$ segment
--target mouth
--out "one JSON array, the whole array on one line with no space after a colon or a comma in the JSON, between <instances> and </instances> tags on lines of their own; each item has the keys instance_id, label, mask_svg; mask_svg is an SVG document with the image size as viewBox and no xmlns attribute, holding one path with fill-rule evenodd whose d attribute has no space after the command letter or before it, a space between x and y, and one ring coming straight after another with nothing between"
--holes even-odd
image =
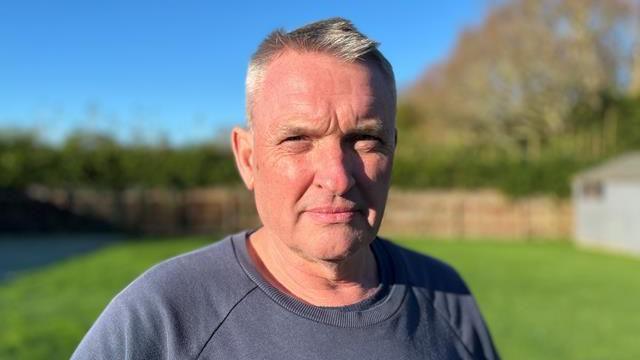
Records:
<instances>
[{"instance_id":1,"label":"mouth","mask_svg":"<svg viewBox=\"0 0 640 360\"><path fill-rule=\"evenodd\" d=\"M319 223L326 224L347 223L353 220L357 215L361 214L361 211L354 207L317 207L315 208L308 209L304 212L307 214L314 220Z\"/></svg>"}]
</instances>

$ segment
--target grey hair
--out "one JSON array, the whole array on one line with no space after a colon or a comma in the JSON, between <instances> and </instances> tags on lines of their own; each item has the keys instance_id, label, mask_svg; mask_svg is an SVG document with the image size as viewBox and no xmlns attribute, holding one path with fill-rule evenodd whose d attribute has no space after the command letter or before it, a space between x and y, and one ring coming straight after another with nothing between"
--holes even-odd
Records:
<instances>
[{"instance_id":1,"label":"grey hair","mask_svg":"<svg viewBox=\"0 0 640 360\"><path fill-rule=\"evenodd\" d=\"M246 113L248 125L251 126L252 118L252 111L255 97L261 86L266 68L272 60L288 49L300 51L315 52L330 54L346 62L352 63L357 61L370 62L378 66L387 79L395 104L396 96L396 90L394 73L391 64L377 48L379 44L358 31L350 21L339 17L334 17L309 24L290 32L279 29L275 30L265 38L251 58L248 68L246 79Z\"/></svg>"}]
</instances>

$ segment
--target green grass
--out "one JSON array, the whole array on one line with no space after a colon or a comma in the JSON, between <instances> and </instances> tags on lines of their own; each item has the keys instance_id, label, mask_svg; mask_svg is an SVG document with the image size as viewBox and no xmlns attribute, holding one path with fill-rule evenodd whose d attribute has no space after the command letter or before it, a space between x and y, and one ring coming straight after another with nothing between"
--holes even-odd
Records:
<instances>
[{"instance_id":1,"label":"green grass","mask_svg":"<svg viewBox=\"0 0 640 360\"><path fill-rule=\"evenodd\" d=\"M403 240L404 245L445 259L461 272L476 295L502 356L507 359L635 359L640 357L640 343L637 339L640 333L640 260L630 258L578 250L567 244L543 243L443 242ZM112 296L145 269L164 258L207 244L210 239L193 238L121 244L25 274L11 282L0 285L0 359L67 359L83 335Z\"/></svg>"},{"instance_id":2,"label":"green grass","mask_svg":"<svg viewBox=\"0 0 640 360\"><path fill-rule=\"evenodd\" d=\"M154 263L177 254L207 244L206 239L181 239L174 241L167 240L124 243L100 250L92 254L73 259L26 274L11 282L0 286L0 359L68 359L83 335L112 297L138 275Z\"/></svg>"},{"instance_id":3,"label":"green grass","mask_svg":"<svg viewBox=\"0 0 640 360\"><path fill-rule=\"evenodd\" d=\"M470 243L466 242L436 243L412 241L403 243L414 249L432 254L451 263L461 272L474 293L489 325L499 350L505 359L640 359L640 261L632 258L579 250L566 243Z\"/></svg>"}]
</instances>

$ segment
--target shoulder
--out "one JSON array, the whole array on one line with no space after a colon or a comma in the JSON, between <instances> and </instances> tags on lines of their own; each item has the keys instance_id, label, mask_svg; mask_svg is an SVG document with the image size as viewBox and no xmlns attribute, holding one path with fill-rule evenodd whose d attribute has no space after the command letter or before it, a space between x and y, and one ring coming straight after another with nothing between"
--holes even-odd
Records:
<instances>
[{"instance_id":1,"label":"shoulder","mask_svg":"<svg viewBox=\"0 0 640 360\"><path fill-rule=\"evenodd\" d=\"M383 239L383 243L390 254L394 265L394 269L397 273L398 280L407 283L416 295L432 305L443 316L455 322L459 320L462 312L469 315L475 315L477 311L473 297L467 285L458 272L450 265L443 261L427 255L403 247Z\"/></svg>"},{"instance_id":2,"label":"shoulder","mask_svg":"<svg viewBox=\"0 0 640 360\"><path fill-rule=\"evenodd\" d=\"M474 358L483 359L497 359L498 355L485 322L474 298L465 282L457 271L450 265L439 259L404 248L387 240L382 240L385 247L391 255L395 270L400 273L401 281L407 282L416 298L434 312L437 318L444 322L455 334Z\"/></svg>"},{"instance_id":3,"label":"shoulder","mask_svg":"<svg viewBox=\"0 0 640 360\"><path fill-rule=\"evenodd\" d=\"M246 276L236 261L231 239L228 237L216 243L162 262L149 269L118 294L109 304L91 328L74 353L73 359L146 358L195 358L219 324L223 322L227 315L255 286Z\"/></svg>"},{"instance_id":4,"label":"shoulder","mask_svg":"<svg viewBox=\"0 0 640 360\"><path fill-rule=\"evenodd\" d=\"M437 258L412 250L406 248L385 239L380 239L384 246L390 254L395 267L402 271L407 280L412 286L422 288L431 292L446 292L462 294L469 294L469 289L458 272L449 264Z\"/></svg>"},{"instance_id":5,"label":"shoulder","mask_svg":"<svg viewBox=\"0 0 640 360\"><path fill-rule=\"evenodd\" d=\"M145 272L124 289L114 300L127 301L133 300L138 301L142 299L149 298L154 301L162 300L184 303L190 303L203 300L201 295L206 294L215 298L216 304L221 305L230 301L232 302L253 286L239 266L236 259L230 236L204 247L166 260L154 266Z\"/></svg>"}]
</instances>

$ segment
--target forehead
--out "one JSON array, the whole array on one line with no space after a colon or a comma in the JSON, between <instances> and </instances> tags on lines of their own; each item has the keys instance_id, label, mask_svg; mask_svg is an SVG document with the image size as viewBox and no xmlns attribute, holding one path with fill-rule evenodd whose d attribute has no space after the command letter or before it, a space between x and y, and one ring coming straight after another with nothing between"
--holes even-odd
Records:
<instances>
[{"instance_id":1,"label":"forehead","mask_svg":"<svg viewBox=\"0 0 640 360\"><path fill-rule=\"evenodd\" d=\"M318 53L287 51L276 58L266 68L261 87L254 100L253 117L255 125L274 125L288 119L309 119L346 118L354 120L374 117L390 121L393 117L394 108L392 93L380 69L372 64L359 62L347 63L331 55Z\"/></svg>"}]
</instances>

